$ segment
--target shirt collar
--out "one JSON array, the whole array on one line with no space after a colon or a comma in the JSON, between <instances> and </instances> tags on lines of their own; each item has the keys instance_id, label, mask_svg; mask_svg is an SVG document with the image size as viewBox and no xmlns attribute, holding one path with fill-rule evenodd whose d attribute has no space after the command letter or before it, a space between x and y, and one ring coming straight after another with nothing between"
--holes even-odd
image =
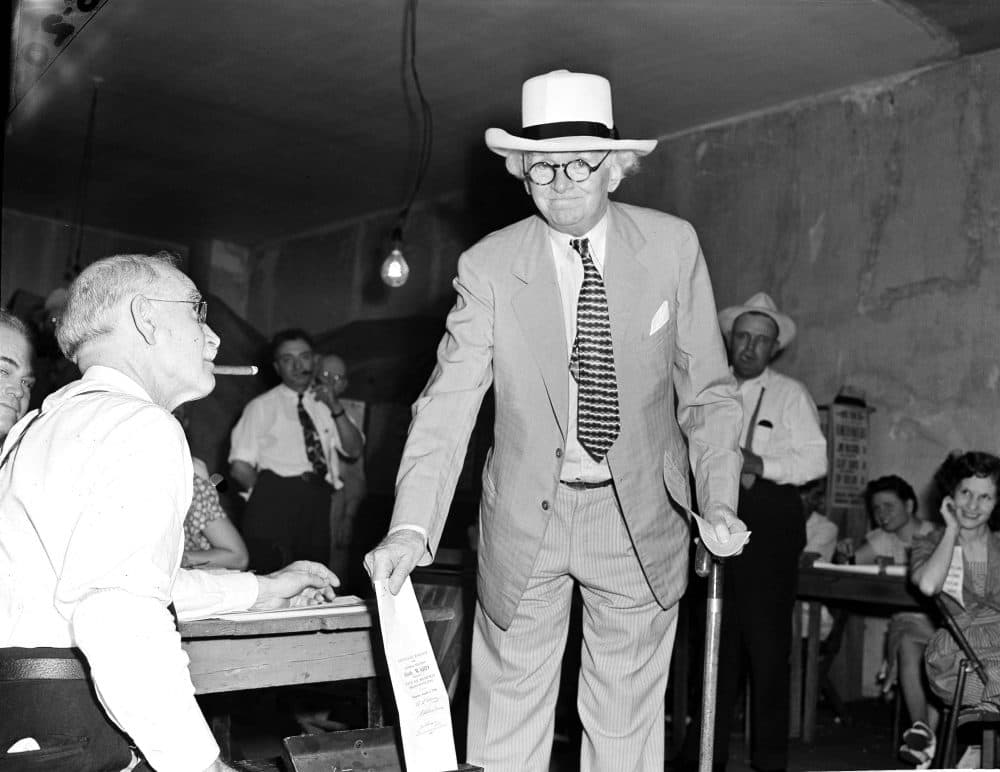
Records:
<instances>
[{"instance_id":1,"label":"shirt collar","mask_svg":"<svg viewBox=\"0 0 1000 772\"><path fill-rule=\"evenodd\" d=\"M86 371L79 382L88 388L98 382L110 385L127 394L152 402L153 400L146 390L135 380L121 371L108 366L98 365L92 365Z\"/></svg>"},{"instance_id":2,"label":"shirt collar","mask_svg":"<svg viewBox=\"0 0 1000 772\"><path fill-rule=\"evenodd\" d=\"M740 390L753 388L756 386L766 387L768 385L770 378L770 367L766 367L759 375L754 378L745 380L739 383ZM729 371L733 372L732 366Z\"/></svg>"},{"instance_id":3,"label":"shirt collar","mask_svg":"<svg viewBox=\"0 0 1000 772\"><path fill-rule=\"evenodd\" d=\"M282 382L278 385L277 389L287 398L293 399L297 402L299 393ZM304 400L310 394L310 390L308 389L302 392Z\"/></svg>"},{"instance_id":4,"label":"shirt collar","mask_svg":"<svg viewBox=\"0 0 1000 772\"><path fill-rule=\"evenodd\" d=\"M594 227L582 236L578 237L557 230L546 224L546 229L555 254L559 256L565 255L570 248L570 242L577 238L585 238L589 239L595 261L603 265L603 261L607 235L608 222L608 214L606 210L602 217Z\"/></svg>"}]
</instances>

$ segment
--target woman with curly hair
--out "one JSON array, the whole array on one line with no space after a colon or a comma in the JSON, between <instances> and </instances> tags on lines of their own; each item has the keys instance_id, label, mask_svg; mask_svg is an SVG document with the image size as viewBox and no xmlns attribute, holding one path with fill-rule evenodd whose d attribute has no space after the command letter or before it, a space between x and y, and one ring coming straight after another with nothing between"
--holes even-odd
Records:
<instances>
[{"instance_id":1,"label":"woman with curly hair","mask_svg":"<svg viewBox=\"0 0 1000 772\"><path fill-rule=\"evenodd\" d=\"M952 562L960 557L963 569L962 604L946 594L942 596L962 632L986 666L988 681L984 685L974 672L968 676L963 696L963 705L980 705L1000 711L1000 535L991 529L991 520L996 512L997 494L1000 483L1000 457L984 452L969 452L949 456L934 477L944 497L939 508L945 527L930 535L914 539L911 561L911 578L924 595L933 596L941 593ZM925 651L925 663L931 688L942 700L949 701L953 696L962 653L947 628L941 628L932 637Z\"/></svg>"}]
</instances>

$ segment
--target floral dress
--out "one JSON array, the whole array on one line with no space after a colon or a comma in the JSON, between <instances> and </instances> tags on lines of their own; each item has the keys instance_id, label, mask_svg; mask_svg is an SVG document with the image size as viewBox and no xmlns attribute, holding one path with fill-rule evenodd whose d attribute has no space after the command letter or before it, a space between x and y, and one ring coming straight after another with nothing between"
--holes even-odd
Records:
<instances>
[{"instance_id":1,"label":"floral dress","mask_svg":"<svg viewBox=\"0 0 1000 772\"><path fill-rule=\"evenodd\" d=\"M184 549L190 551L211 549L212 545L204 534L204 530L208 523L219 518L225 518L226 514L221 505L218 494L214 486L207 480L195 474L193 480L193 495L192 502L184 520L184 528L185 540Z\"/></svg>"}]
</instances>

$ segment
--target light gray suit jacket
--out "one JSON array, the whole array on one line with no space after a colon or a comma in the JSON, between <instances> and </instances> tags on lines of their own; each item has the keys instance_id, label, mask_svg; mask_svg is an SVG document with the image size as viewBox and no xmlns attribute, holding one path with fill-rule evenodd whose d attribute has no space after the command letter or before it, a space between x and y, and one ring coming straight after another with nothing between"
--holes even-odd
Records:
<instances>
[{"instance_id":1,"label":"light gray suit jacket","mask_svg":"<svg viewBox=\"0 0 1000 772\"><path fill-rule=\"evenodd\" d=\"M454 285L458 294L438 350L437 366L413 408L413 417L398 475L392 525L416 524L428 530L430 551L422 562L429 562L440 538L474 422L487 388L495 386L494 442L483 471L477 593L486 613L500 628L507 628L531 573L558 487L568 416L568 345L546 223L536 215L489 235L461 256ZM690 505L689 460L701 509L720 503L736 510L741 457L737 449L743 413L727 363L706 265L695 232L687 222L661 212L612 202L609 207L604 275L618 381L621 431L607 458L627 526L649 585L664 609L677 602L686 586L689 533L686 510ZM651 322L665 301L669 320L651 334Z\"/></svg>"}]
</instances>

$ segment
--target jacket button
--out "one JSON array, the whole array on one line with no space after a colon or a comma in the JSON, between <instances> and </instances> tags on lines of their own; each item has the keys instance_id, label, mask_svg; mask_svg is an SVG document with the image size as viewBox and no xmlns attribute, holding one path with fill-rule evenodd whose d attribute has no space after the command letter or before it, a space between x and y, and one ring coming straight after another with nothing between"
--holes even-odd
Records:
<instances>
[{"instance_id":1,"label":"jacket button","mask_svg":"<svg viewBox=\"0 0 1000 772\"><path fill-rule=\"evenodd\" d=\"M549 509L549 503L547 500L543 500L541 504L541 508L546 511Z\"/></svg>"},{"instance_id":2,"label":"jacket button","mask_svg":"<svg viewBox=\"0 0 1000 772\"><path fill-rule=\"evenodd\" d=\"M556 457L558 458L562 458L563 454L563 450L561 448L557 448L555 452Z\"/></svg>"}]
</instances>

